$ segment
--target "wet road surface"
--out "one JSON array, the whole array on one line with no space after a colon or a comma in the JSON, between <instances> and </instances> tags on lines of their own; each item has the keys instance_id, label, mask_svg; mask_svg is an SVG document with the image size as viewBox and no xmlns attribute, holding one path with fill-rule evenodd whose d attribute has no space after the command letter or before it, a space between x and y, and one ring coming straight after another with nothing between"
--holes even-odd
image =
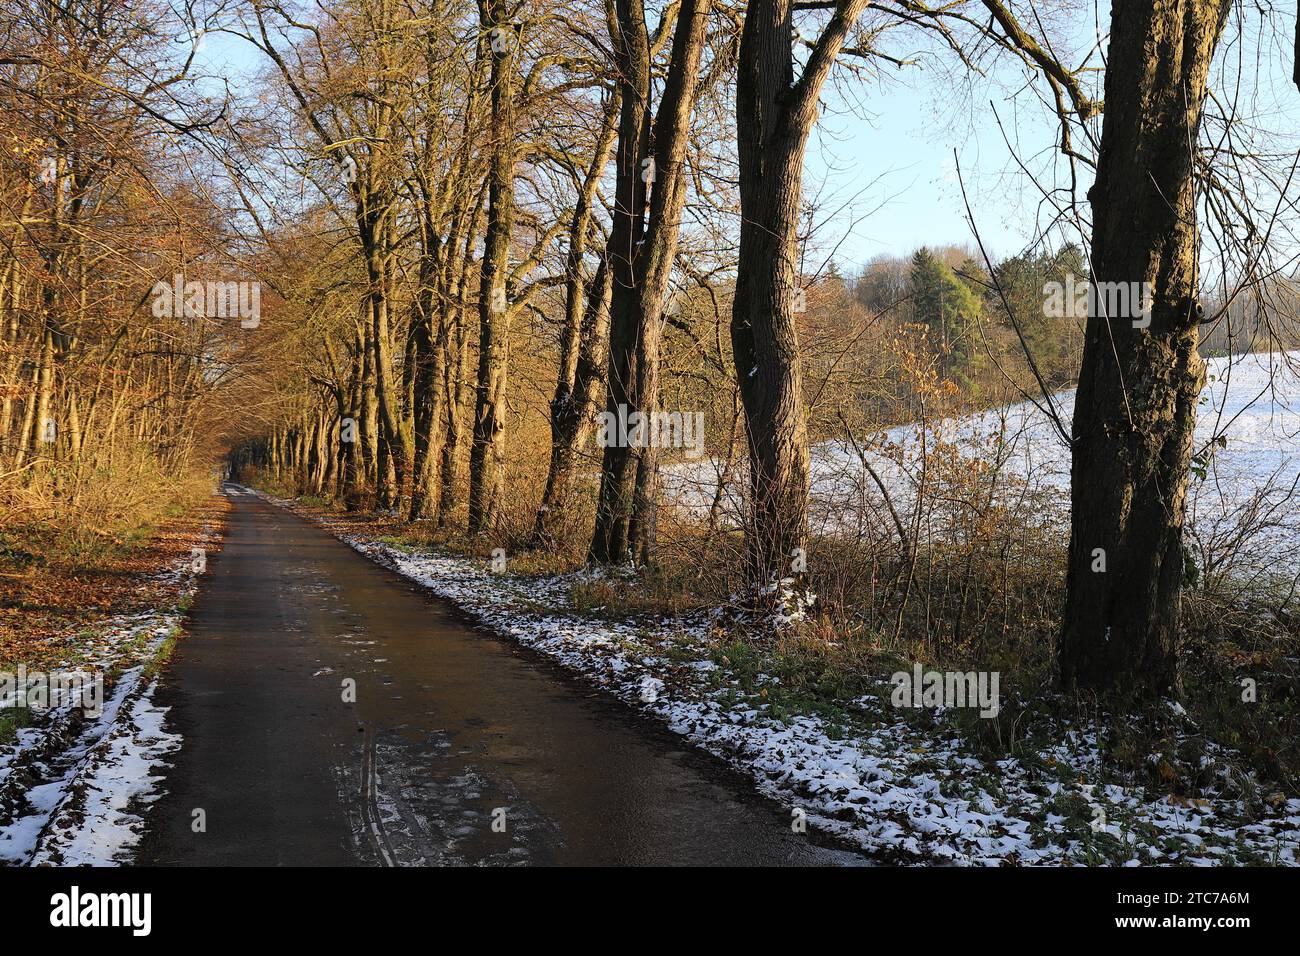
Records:
<instances>
[{"instance_id":1,"label":"wet road surface","mask_svg":"<svg viewBox=\"0 0 1300 956\"><path fill-rule=\"evenodd\" d=\"M209 561L209 575L155 699L170 710L167 727L184 737L136 858L140 864L265 865L647 864L861 864L863 858L792 832L788 812L753 795L743 777L594 691L562 679L545 662L459 621L453 610L308 522L246 494L232 493L233 510L223 552Z\"/></svg>"}]
</instances>

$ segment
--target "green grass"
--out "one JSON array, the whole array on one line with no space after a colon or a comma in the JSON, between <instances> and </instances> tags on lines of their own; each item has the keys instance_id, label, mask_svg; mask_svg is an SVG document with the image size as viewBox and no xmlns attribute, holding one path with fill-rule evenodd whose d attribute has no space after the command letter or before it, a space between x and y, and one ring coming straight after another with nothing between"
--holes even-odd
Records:
<instances>
[{"instance_id":1,"label":"green grass","mask_svg":"<svg viewBox=\"0 0 1300 956\"><path fill-rule=\"evenodd\" d=\"M145 664L142 672L144 681L151 681L156 678L173 656L181 631L178 627L172 629L162 641L156 651Z\"/></svg>"},{"instance_id":2,"label":"green grass","mask_svg":"<svg viewBox=\"0 0 1300 956\"><path fill-rule=\"evenodd\" d=\"M16 739L18 731L23 728L31 725L31 714L27 708L8 708L0 712L0 746L11 744Z\"/></svg>"}]
</instances>

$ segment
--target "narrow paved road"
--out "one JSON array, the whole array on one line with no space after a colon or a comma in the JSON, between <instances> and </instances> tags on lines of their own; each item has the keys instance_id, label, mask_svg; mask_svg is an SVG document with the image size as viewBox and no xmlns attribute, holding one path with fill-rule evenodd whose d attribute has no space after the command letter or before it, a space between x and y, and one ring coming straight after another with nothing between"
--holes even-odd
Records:
<instances>
[{"instance_id":1,"label":"narrow paved road","mask_svg":"<svg viewBox=\"0 0 1300 956\"><path fill-rule=\"evenodd\" d=\"M231 493L234 506L223 552L209 562L209 578L157 695L170 708L169 727L184 737L136 859L143 864L341 865L544 864L781 864L862 863L862 858L791 832L789 816L749 792L745 780L706 756L682 748L672 736L597 694L562 679L547 665L458 621L451 609L309 523L248 495ZM347 681L355 681L355 703L343 700Z\"/></svg>"}]
</instances>

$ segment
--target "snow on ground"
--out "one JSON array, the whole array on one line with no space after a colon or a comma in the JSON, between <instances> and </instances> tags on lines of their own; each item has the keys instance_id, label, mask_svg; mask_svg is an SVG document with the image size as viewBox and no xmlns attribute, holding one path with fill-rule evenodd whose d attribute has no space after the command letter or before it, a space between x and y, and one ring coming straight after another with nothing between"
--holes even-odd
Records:
<instances>
[{"instance_id":1,"label":"snow on ground","mask_svg":"<svg viewBox=\"0 0 1300 956\"><path fill-rule=\"evenodd\" d=\"M1245 578L1276 572L1300 573L1300 515L1288 506L1300 476L1300 352L1255 354L1209 359L1196 430L1195 451L1209 453L1204 480L1193 480L1189 503L1189 524L1193 545L1212 555L1223 553L1242 525L1257 525L1248 548L1234 556L1234 565L1219 570ZM1068 521L1069 451L1040 399L962 418L932 422L924 431L914 425L900 426L864 441L867 460L880 478L905 525L911 526L925 450L944 443L965 457L973 474L991 475L989 462L1003 460L998 500L1037 520L1060 523ZM882 494L850 441L827 441L814 447L812 457L813 529L825 533L855 533L864 519L889 535L894 529ZM689 511L706 512L717 490L718 462L706 460L672 465L663 480L665 500ZM1073 415L1074 391L1053 395L1057 415L1067 432ZM947 526L926 513L921 533L941 533ZM735 513L737 488L730 484L725 493Z\"/></svg>"},{"instance_id":2,"label":"snow on ground","mask_svg":"<svg viewBox=\"0 0 1300 956\"><path fill-rule=\"evenodd\" d=\"M152 703L157 680L143 682L137 674L130 684L134 692L126 695L116 719L82 763L67 790L70 794L50 817L43 838L30 859L32 865L106 865L125 861L125 854L139 842L144 822L139 810L161 797L159 787L166 758L179 749L183 738L162 729L167 710Z\"/></svg>"},{"instance_id":3,"label":"snow on ground","mask_svg":"<svg viewBox=\"0 0 1300 956\"><path fill-rule=\"evenodd\" d=\"M180 747L181 738L162 729L166 710L152 703L157 682L147 676L147 666L180 626L182 614L175 610L158 609L110 618L77 639L76 658L59 662L57 669L86 671L107 676L101 712L88 714L77 700L64 700L59 707L31 711L33 723L18 730L15 741L0 748L0 864L114 865L126 862L143 829L142 809L161 795L158 788L166 757ZM188 558L159 574L155 579L180 601L197 591L199 572ZM214 541L216 532L209 528L205 536Z\"/></svg>"},{"instance_id":4,"label":"snow on ground","mask_svg":"<svg viewBox=\"0 0 1300 956\"><path fill-rule=\"evenodd\" d=\"M599 620L578 614L570 600L570 588L596 572L529 578L492 571L482 563L444 553L413 550L347 533L336 519L304 512L366 555L465 609L483 626L548 656L751 776L762 793L805 815L808 823L879 856L904 862L1058 864L1094 862L1104 842L1108 859L1122 858L1129 864L1300 863L1300 799L1276 800L1267 816L1253 816L1241 800L1227 798L1180 803L1133 788L1095 784L1101 751L1092 733L1061 727L1055 745L1034 765L1010 757L993 763L977 759L957 736L940 725L931 731L916 730L883 701L868 697L856 702L862 717L851 726L834 726L817 715L780 716L759 694L746 694L711 637L714 615L698 613L675 619ZM1209 749L1205 758L1211 768L1221 762L1221 752ZM295 503L261 494L267 501L293 509ZM1091 824L1079 825L1080 807Z\"/></svg>"}]
</instances>

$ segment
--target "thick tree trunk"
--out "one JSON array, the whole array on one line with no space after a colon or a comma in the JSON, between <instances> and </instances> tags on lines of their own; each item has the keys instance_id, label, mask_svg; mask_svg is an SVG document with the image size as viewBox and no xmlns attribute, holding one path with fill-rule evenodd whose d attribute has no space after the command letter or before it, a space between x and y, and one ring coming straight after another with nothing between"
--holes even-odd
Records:
<instances>
[{"instance_id":1,"label":"thick tree trunk","mask_svg":"<svg viewBox=\"0 0 1300 956\"><path fill-rule=\"evenodd\" d=\"M664 307L676 257L686 190L685 161L698 88L701 56L705 45L711 0L682 0L668 72L653 132L655 179L649 210L638 309L639 323L635 392L639 411L652 415L660 409L660 358ZM632 513L628 533L630 551L639 564L650 563L654 546L656 525L659 446L652 440L638 450Z\"/></svg>"},{"instance_id":2,"label":"thick tree trunk","mask_svg":"<svg viewBox=\"0 0 1300 956\"><path fill-rule=\"evenodd\" d=\"M342 416L338 438L341 450L339 473L341 485L341 496L348 511L361 507L367 473L365 443L365 377L370 355L362 331L359 326L355 330L346 408L339 410Z\"/></svg>"},{"instance_id":3,"label":"thick tree trunk","mask_svg":"<svg viewBox=\"0 0 1300 956\"><path fill-rule=\"evenodd\" d=\"M699 66L706 39L710 0L684 0L679 10L670 61L658 114L652 119L648 106L650 93L649 44L642 0L619 0L616 39L623 106L619 132L615 218L607 255L613 280L607 410L617 421L636 413L649 418L658 408L661 334L665 299L676 255L685 191L684 163L698 89ZM604 450L601 486L590 559L597 562L648 561L652 552L657 448L647 440L635 449L622 442L608 443Z\"/></svg>"},{"instance_id":4,"label":"thick tree trunk","mask_svg":"<svg viewBox=\"0 0 1300 956\"><path fill-rule=\"evenodd\" d=\"M480 338L475 410L470 462L469 532L482 533L496 525L503 481L505 432L505 395L511 313L505 287L514 214L514 69L518 37L515 25L510 23L503 0L483 0L479 6L483 29L496 32L487 46L491 60L490 134L492 138L487 221L479 296Z\"/></svg>"},{"instance_id":5,"label":"thick tree trunk","mask_svg":"<svg viewBox=\"0 0 1300 956\"><path fill-rule=\"evenodd\" d=\"M359 418L357 431L358 439L358 450L364 471L363 490L372 494L378 483L379 461L379 426L375 395L375 381L373 335L373 326L368 322L363 322L359 340L363 353L361 367Z\"/></svg>"},{"instance_id":6,"label":"thick tree trunk","mask_svg":"<svg viewBox=\"0 0 1300 956\"><path fill-rule=\"evenodd\" d=\"M468 401L466 381L466 371L469 365L469 334L465 327L466 312L459 309L455 321L453 343L449 348L449 365L446 386L447 395L444 403L445 429L441 460L441 478L437 513L439 528L449 526L457 507L457 497L463 485L463 453L467 432Z\"/></svg>"},{"instance_id":7,"label":"thick tree trunk","mask_svg":"<svg viewBox=\"0 0 1300 956\"><path fill-rule=\"evenodd\" d=\"M401 426L401 418L393 375L389 305L391 294L386 237L369 257L368 268L371 290L369 298L370 335L373 352L375 411L378 427L376 435L380 453L377 475L377 489L381 506L390 507L399 502L408 468L408 445Z\"/></svg>"},{"instance_id":8,"label":"thick tree trunk","mask_svg":"<svg viewBox=\"0 0 1300 956\"><path fill-rule=\"evenodd\" d=\"M865 0L841 1L809 55L801 77L794 79L790 0L750 0L746 13L740 48L736 96L741 208L740 260L731 327L736 376L745 411L750 470L747 552L751 583L758 589L791 575L794 552L806 545L809 462L798 338L794 317L796 286L796 242L804 149L816 115L816 99L849 30L864 6Z\"/></svg>"},{"instance_id":9,"label":"thick tree trunk","mask_svg":"<svg viewBox=\"0 0 1300 956\"><path fill-rule=\"evenodd\" d=\"M650 156L648 105L650 93L649 44L642 0L616 0L616 19L610 30L618 70L621 110L616 157L615 198L607 258L612 280L606 402L606 410L616 416L630 409L635 371L637 333L640 323L637 313L638 257L641 252L649 184L642 177L642 159ZM615 441L603 449L600 490L589 560L602 563L616 563L627 559L634 467L633 450Z\"/></svg>"},{"instance_id":10,"label":"thick tree trunk","mask_svg":"<svg viewBox=\"0 0 1300 956\"><path fill-rule=\"evenodd\" d=\"M467 374L470 362L471 335L467 326L468 310L464 297L472 281L473 266L469 245L479 229L482 212L480 204L465 239L465 247L461 256L448 349L449 362L446 383L447 396L444 404L446 419L446 433L443 446L438 521L439 528L450 526L457 504L457 497L463 485L463 453L468 431L467 422L474 397Z\"/></svg>"},{"instance_id":11,"label":"thick tree trunk","mask_svg":"<svg viewBox=\"0 0 1300 956\"><path fill-rule=\"evenodd\" d=\"M1092 314L1088 320L1074 419L1071 488L1072 514L1066 610L1059 655L1064 686L1155 695L1176 691L1180 594L1184 564L1182 536L1195 415L1205 369L1197 351L1201 310L1198 287L1194 158L1209 67L1230 4L1229 0L1117 0L1113 7L1098 174L1090 198L1094 214L1093 282L1150 283L1152 298L1150 319Z\"/></svg>"},{"instance_id":12,"label":"thick tree trunk","mask_svg":"<svg viewBox=\"0 0 1300 956\"><path fill-rule=\"evenodd\" d=\"M737 380L744 407L750 469L747 551L751 581L760 586L790 576L792 553L806 544L809 464L798 337L793 315L796 278L794 261L803 143L798 150L785 150L783 156L749 157L754 165L741 165L757 174L747 184L742 172L741 268L734 297L731 333Z\"/></svg>"},{"instance_id":13,"label":"thick tree trunk","mask_svg":"<svg viewBox=\"0 0 1300 956\"><path fill-rule=\"evenodd\" d=\"M544 493L535 519L533 539L534 546L547 546L551 544L572 492L578 456L591 430L592 419L604 381L604 369L608 344L610 276L606 261L602 260L589 286L589 301L579 335L571 379L562 367L555 394L551 404L552 451Z\"/></svg>"}]
</instances>

